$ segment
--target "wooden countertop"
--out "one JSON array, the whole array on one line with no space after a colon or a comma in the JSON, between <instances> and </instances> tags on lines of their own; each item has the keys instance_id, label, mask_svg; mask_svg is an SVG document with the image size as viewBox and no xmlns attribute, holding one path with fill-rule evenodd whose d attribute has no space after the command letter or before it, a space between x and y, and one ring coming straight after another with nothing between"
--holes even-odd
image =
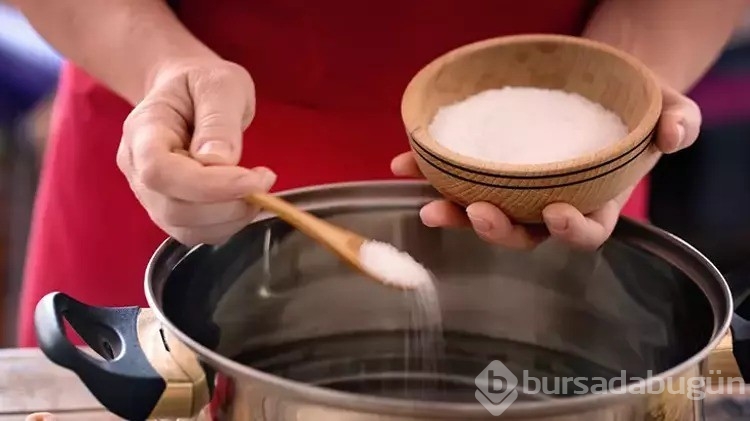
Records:
<instances>
[{"instance_id":1,"label":"wooden countertop","mask_svg":"<svg viewBox=\"0 0 750 421\"><path fill-rule=\"evenodd\" d=\"M122 419L107 412L90 393L75 374L52 363L36 348L24 349L0 349L0 421L22 421L32 412L50 412L55 414L60 421L109 421Z\"/></svg>"},{"instance_id":2,"label":"wooden countertop","mask_svg":"<svg viewBox=\"0 0 750 421\"><path fill-rule=\"evenodd\" d=\"M24 349L0 349L0 421L24 421L27 415L36 412L50 412L56 415L58 421L113 421L122 419L106 411L102 407L73 373L52 363L36 348ZM707 421L738 421L750 419L750 386L747 391L735 390L730 393L709 394L706 398ZM738 372L731 353L731 338L727 337L708 360L708 370L721 370L723 374Z\"/></svg>"}]
</instances>

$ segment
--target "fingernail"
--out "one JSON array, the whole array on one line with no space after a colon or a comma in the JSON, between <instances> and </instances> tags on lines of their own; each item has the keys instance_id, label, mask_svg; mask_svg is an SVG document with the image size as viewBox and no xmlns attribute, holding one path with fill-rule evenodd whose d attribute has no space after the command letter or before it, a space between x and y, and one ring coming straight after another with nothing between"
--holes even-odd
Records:
<instances>
[{"instance_id":1,"label":"fingernail","mask_svg":"<svg viewBox=\"0 0 750 421\"><path fill-rule=\"evenodd\" d=\"M552 216L546 216L544 217L546 224L550 230L559 232L567 229L568 223L567 218L557 215Z\"/></svg>"},{"instance_id":2,"label":"fingernail","mask_svg":"<svg viewBox=\"0 0 750 421\"><path fill-rule=\"evenodd\" d=\"M472 215L473 212L467 211L467 215L469 218L475 230L479 232L485 233L491 230L492 226L490 222L476 215Z\"/></svg>"},{"instance_id":3,"label":"fingernail","mask_svg":"<svg viewBox=\"0 0 750 421\"><path fill-rule=\"evenodd\" d=\"M25 421L49 421L54 420L54 418L53 414L45 412L41 413L33 413L27 416Z\"/></svg>"},{"instance_id":4,"label":"fingernail","mask_svg":"<svg viewBox=\"0 0 750 421\"><path fill-rule=\"evenodd\" d=\"M685 139L685 132L686 132L685 128L681 122L677 127L678 139L678 143L676 146L678 147L684 143Z\"/></svg>"},{"instance_id":5,"label":"fingernail","mask_svg":"<svg viewBox=\"0 0 750 421\"><path fill-rule=\"evenodd\" d=\"M432 228L434 228L438 227L438 224L436 224L430 219L428 211L426 211L427 207L428 206L425 206L421 208L419 212L420 218L425 226Z\"/></svg>"},{"instance_id":6,"label":"fingernail","mask_svg":"<svg viewBox=\"0 0 750 421\"><path fill-rule=\"evenodd\" d=\"M260 176L258 182L263 190L270 190L276 181L277 180L277 176L274 172L266 168L256 169Z\"/></svg>"},{"instance_id":7,"label":"fingernail","mask_svg":"<svg viewBox=\"0 0 750 421\"><path fill-rule=\"evenodd\" d=\"M199 155L211 155L221 157L228 157L231 153L231 149L229 145L225 142L219 141L208 141L200 146L196 153Z\"/></svg>"}]
</instances>

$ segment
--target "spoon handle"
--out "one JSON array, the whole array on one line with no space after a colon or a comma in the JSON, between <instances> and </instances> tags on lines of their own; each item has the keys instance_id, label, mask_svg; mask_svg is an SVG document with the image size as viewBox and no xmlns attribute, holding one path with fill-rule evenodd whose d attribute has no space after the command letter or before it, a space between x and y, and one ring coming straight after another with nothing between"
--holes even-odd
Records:
<instances>
[{"instance_id":1,"label":"spoon handle","mask_svg":"<svg viewBox=\"0 0 750 421\"><path fill-rule=\"evenodd\" d=\"M292 204L274 195L265 193L255 193L244 197L247 202L270 211L303 233L345 258L351 263L359 264L358 251L365 239L352 232L334 225L298 208Z\"/></svg>"}]
</instances>

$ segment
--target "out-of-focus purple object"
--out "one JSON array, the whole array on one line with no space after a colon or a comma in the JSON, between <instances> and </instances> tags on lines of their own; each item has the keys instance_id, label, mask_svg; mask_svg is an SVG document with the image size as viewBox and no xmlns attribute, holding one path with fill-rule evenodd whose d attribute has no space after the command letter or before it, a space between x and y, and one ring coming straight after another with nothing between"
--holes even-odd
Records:
<instances>
[{"instance_id":1,"label":"out-of-focus purple object","mask_svg":"<svg viewBox=\"0 0 750 421\"><path fill-rule=\"evenodd\" d=\"M42 98L54 91L62 61L62 57L41 38L18 11L0 2L0 122L11 120L29 110Z\"/></svg>"}]
</instances>

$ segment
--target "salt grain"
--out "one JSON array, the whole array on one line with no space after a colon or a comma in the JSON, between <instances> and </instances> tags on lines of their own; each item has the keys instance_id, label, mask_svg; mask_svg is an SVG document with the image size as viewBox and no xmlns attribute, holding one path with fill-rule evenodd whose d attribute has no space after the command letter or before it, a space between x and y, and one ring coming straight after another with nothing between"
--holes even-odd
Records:
<instances>
[{"instance_id":1,"label":"salt grain","mask_svg":"<svg viewBox=\"0 0 750 421\"><path fill-rule=\"evenodd\" d=\"M360 260L366 270L387 284L408 290L404 295L407 304L410 308L409 323L410 329L405 334L404 372L438 373L440 369L440 362L443 358L444 352L442 317L437 288L429 271L408 254L387 243L369 240L360 247ZM424 393L428 389L423 385L421 389ZM416 362L416 366L409 366L412 361Z\"/></svg>"},{"instance_id":2,"label":"salt grain","mask_svg":"<svg viewBox=\"0 0 750 421\"><path fill-rule=\"evenodd\" d=\"M419 263L411 257L408 253L401 251L392 245L387 243L371 240L365 242L360 248L360 259L364 268L373 275L387 283L400 287L412 289L433 282L430 273Z\"/></svg>"},{"instance_id":3,"label":"salt grain","mask_svg":"<svg viewBox=\"0 0 750 421\"><path fill-rule=\"evenodd\" d=\"M429 129L432 136L439 144L459 154L481 160L517 164L546 163L571 159L600 150L627 135L628 128L617 115L580 95L568 92L527 87L506 87L482 92L457 103L441 108L437 113Z\"/></svg>"}]
</instances>

